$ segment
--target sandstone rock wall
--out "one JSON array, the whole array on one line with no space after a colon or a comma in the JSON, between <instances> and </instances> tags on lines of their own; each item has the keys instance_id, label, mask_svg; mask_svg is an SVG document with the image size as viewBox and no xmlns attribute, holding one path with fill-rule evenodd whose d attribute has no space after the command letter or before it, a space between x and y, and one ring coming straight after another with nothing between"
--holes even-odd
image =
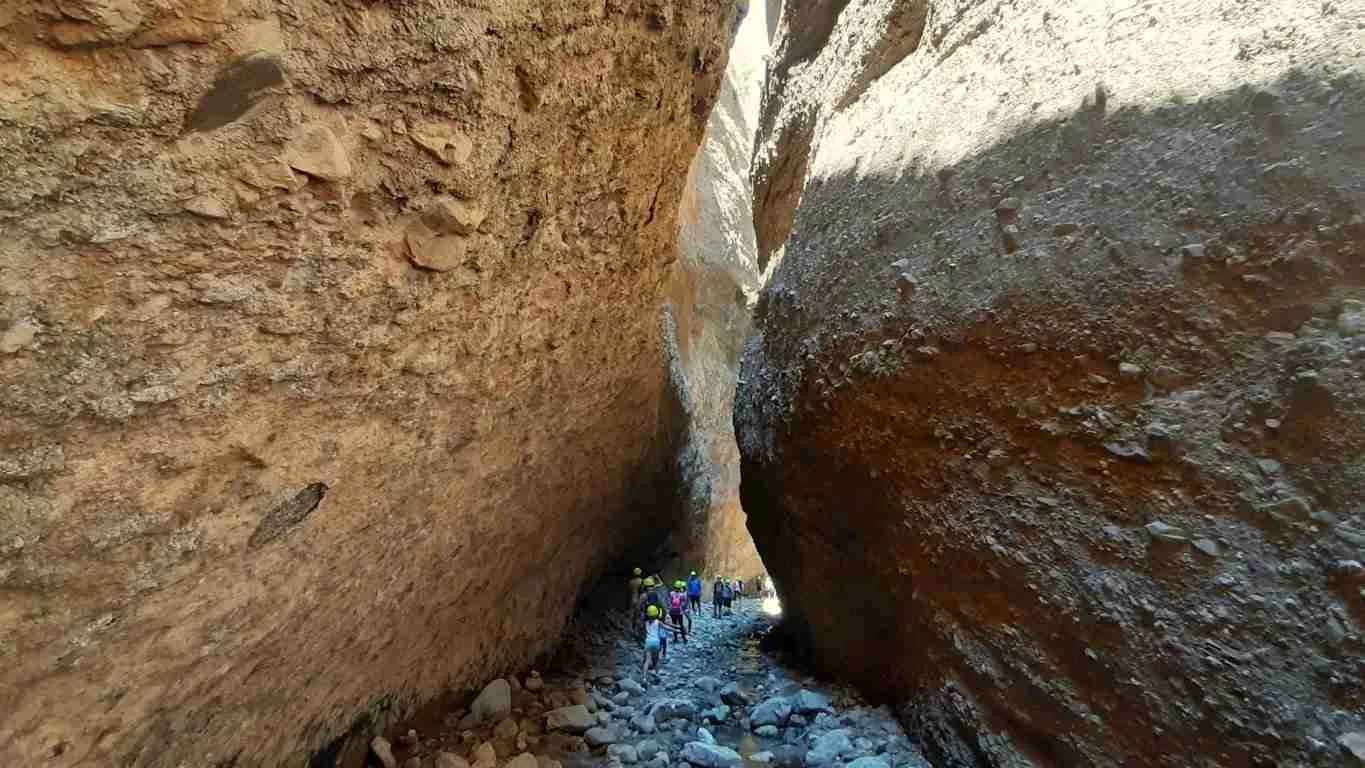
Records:
<instances>
[{"instance_id":1,"label":"sandstone rock wall","mask_svg":"<svg viewBox=\"0 0 1365 768\"><path fill-rule=\"evenodd\" d=\"M674 528L663 549L674 569L698 569L705 574L750 577L764 573L739 504L739 456L731 421L734 387L742 346L750 328L750 313L759 285L749 174L767 46L764 4L751 3L733 43L715 108L710 116L704 141L689 169L679 216L679 255L670 272L665 312L674 391L686 414L686 438L679 458L681 525Z\"/></svg>"},{"instance_id":2,"label":"sandstone rock wall","mask_svg":"<svg viewBox=\"0 0 1365 768\"><path fill-rule=\"evenodd\" d=\"M743 460L742 498L757 545L816 661L894 697L931 756L946 765L1344 765L1365 751L1362 561L1365 557L1365 334L1365 215L1364 4L1287 2L1012 3L993 0L786 2L763 106L754 177L759 250L781 262L762 296L741 372L735 419Z\"/></svg>"},{"instance_id":3,"label":"sandstone rock wall","mask_svg":"<svg viewBox=\"0 0 1365 768\"><path fill-rule=\"evenodd\" d=\"M0 756L4 765L297 765L305 753L450 688L467 688L546 650L580 589L649 530L669 522L653 503L681 441L681 412L671 407L657 315L675 238L684 179L722 75L736 11L723 0L534 3L312 2L305 0L20 0L0 6L0 490Z\"/></svg>"}]
</instances>

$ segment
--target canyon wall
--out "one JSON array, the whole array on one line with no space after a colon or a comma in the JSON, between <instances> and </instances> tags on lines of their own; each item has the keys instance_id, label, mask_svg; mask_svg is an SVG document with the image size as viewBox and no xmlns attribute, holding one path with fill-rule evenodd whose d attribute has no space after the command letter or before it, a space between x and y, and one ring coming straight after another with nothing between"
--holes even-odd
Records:
<instances>
[{"instance_id":1,"label":"canyon wall","mask_svg":"<svg viewBox=\"0 0 1365 768\"><path fill-rule=\"evenodd\" d=\"M665 321L674 392L686 415L685 438L679 460L678 524L663 547L666 571L698 570L707 575L730 575L747 578L763 573L739 500L739 456L731 421L734 388L742 347L750 329L750 313L759 285L749 175L767 44L765 8L762 2L751 2L735 36L715 107L710 116L703 143L689 169L679 213L678 260L672 265L666 294Z\"/></svg>"},{"instance_id":2,"label":"canyon wall","mask_svg":"<svg viewBox=\"0 0 1365 768\"><path fill-rule=\"evenodd\" d=\"M653 499L669 490L686 423L670 392L657 314L673 255L683 184L722 76L737 10L724 0L336 3L301 0L19 0L0 7L0 599L0 761L7 765L298 765L312 749L331 754L348 728L355 735L446 690L468 688L547 650L579 592L625 551L672 522Z\"/></svg>"},{"instance_id":3,"label":"canyon wall","mask_svg":"<svg viewBox=\"0 0 1365 768\"><path fill-rule=\"evenodd\" d=\"M1365 2L1009 2L1001 0L789 0L783 8L763 102L754 176L759 258L780 262L761 297L740 374L735 415L749 528L780 590L789 620L818 663L891 697L930 757L945 765L1342 765L1365 760L1365 567L1365 146Z\"/></svg>"}]
</instances>

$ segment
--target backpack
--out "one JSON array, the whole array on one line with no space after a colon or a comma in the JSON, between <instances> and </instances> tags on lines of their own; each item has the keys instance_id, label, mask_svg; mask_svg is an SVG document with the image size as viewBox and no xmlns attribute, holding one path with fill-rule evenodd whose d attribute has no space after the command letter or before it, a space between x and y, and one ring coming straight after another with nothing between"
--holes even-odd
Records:
<instances>
[{"instance_id":1,"label":"backpack","mask_svg":"<svg viewBox=\"0 0 1365 768\"><path fill-rule=\"evenodd\" d=\"M731 599L733 596L733 591L728 582L721 582L721 588L720 595L722 599L727 600Z\"/></svg>"},{"instance_id":2,"label":"backpack","mask_svg":"<svg viewBox=\"0 0 1365 768\"><path fill-rule=\"evenodd\" d=\"M673 592L670 597L670 613L682 613L684 609L685 597L682 592Z\"/></svg>"}]
</instances>

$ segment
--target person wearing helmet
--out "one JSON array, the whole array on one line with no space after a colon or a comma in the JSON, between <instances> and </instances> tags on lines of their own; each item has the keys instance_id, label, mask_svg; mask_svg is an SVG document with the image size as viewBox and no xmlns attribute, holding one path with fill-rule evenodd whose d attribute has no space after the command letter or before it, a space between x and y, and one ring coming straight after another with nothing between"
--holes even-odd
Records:
<instances>
[{"instance_id":1,"label":"person wearing helmet","mask_svg":"<svg viewBox=\"0 0 1365 768\"><path fill-rule=\"evenodd\" d=\"M713 579L713 593L712 597L713 613L713 618L720 618L724 602L723 598L724 578L719 576Z\"/></svg>"},{"instance_id":2,"label":"person wearing helmet","mask_svg":"<svg viewBox=\"0 0 1365 768\"><path fill-rule=\"evenodd\" d=\"M689 614L694 614L700 610L701 600L703 585L701 580L696 571L691 571L687 583L687 592L690 611Z\"/></svg>"},{"instance_id":3,"label":"person wearing helmet","mask_svg":"<svg viewBox=\"0 0 1365 768\"><path fill-rule=\"evenodd\" d=\"M642 569L637 567L633 569L632 575L628 581L628 609L633 615L640 600L641 590L643 582L642 575Z\"/></svg>"},{"instance_id":4,"label":"person wearing helmet","mask_svg":"<svg viewBox=\"0 0 1365 768\"><path fill-rule=\"evenodd\" d=\"M660 665L660 660L665 641L665 634L661 625L660 618L661 612L657 605L647 605L644 614L644 642L645 652L640 676L642 684L647 684L647 672L652 668L657 671Z\"/></svg>"},{"instance_id":5,"label":"person wearing helmet","mask_svg":"<svg viewBox=\"0 0 1365 768\"><path fill-rule=\"evenodd\" d=\"M647 615L649 608L654 607L661 622L667 610L668 603L666 590L660 579L656 576L649 576L644 579L642 586L643 591L642 600L642 612ZM660 659L667 660L667 633L662 633L662 638L660 652Z\"/></svg>"},{"instance_id":6,"label":"person wearing helmet","mask_svg":"<svg viewBox=\"0 0 1365 768\"><path fill-rule=\"evenodd\" d=\"M673 589L669 592L668 600L670 625L674 633L674 638L687 642L688 625L685 614L687 610L687 602L685 592L685 583L680 580L673 582Z\"/></svg>"}]
</instances>

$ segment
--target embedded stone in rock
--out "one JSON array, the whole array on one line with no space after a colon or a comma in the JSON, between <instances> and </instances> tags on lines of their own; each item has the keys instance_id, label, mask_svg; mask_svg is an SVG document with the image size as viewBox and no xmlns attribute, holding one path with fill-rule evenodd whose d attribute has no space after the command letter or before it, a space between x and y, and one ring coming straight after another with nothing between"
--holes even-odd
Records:
<instances>
[{"instance_id":1,"label":"embedded stone in rock","mask_svg":"<svg viewBox=\"0 0 1365 768\"><path fill-rule=\"evenodd\" d=\"M461 165L467 162L473 152L474 146L472 140L462 131L447 123L430 122L421 124L412 129L411 136L416 143L443 163L449 165Z\"/></svg>"},{"instance_id":2,"label":"embedded stone in rock","mask_svg":"<svg viewBox=\"0 0 1365 768\"><path fill-rule=\"evenodd\" d=\"M329 126L314 123L299 127L285 149L283 157L290 167L308 175L327 181L338 181L349 177L352 173L352 167L344 147Z\"/></svg>"},{"instance_id":3,"label":"embedded stone in rock","mask_svg":"<svg viewBox=\"0 0 1365 768\"><path fill-rule=\"evenodd\" d=\"M703 768L733 768L741 764L743 758L735 751L727 747L694 741L686 743L680 753L680 757L689 764Z\"/></svg>"},{"instance_id":4,"label":"embedded stone in rock","mask_svg":"<svg viewBox=\"0 0 1365 768\"><path fill-rule=\"evenodd\" d=\"M226 206L218 199L211 195L200 195L191 199L184 204L185 210L205 218L220 219L230 218L230 214Z\"/></svg>"},{"instance_id":5,"label":"embedded stone in rock","mask_svg":"<svg viewBox=\"0 0 1365 768\"><path fill-rule=\"evenodd\" d=\"M772 725L779 726L785 724L792 713L793 709L790 701L784 697L772 697L755 707L750 714L751 724L755 726L766 725Z\"/></svg>"},{"instance_id":6,"label":"embedded stone in rock","mask_svg":"<svg viewBox=\"0 0 1365 768\"><path fill-rule=\"evenodd\" d=\"M447 272L460 269L469 274L471 283L477 283L478 279L477 273L463 267L470 256L472 242L470 237L458 235L439 235L424 227L415 225L406 232L406 242L409 258L415 265L438 272Z\"/></svg>"},{"instance_id":7,"label":"embedded stone in rock","mask_svg":"<svg viewBox=\"0 0 1365 768\"><path fill-rule=\"evenodd\" d=\"M482 205L477 202L447 196L437 200L430 205L423 214L422 221L432 232L439 234L469 235L476 231L484 219L486 214Z\"/></svg>"},{"instance_id":8,"label":"embedded stone in rock","mask_svg":"<svg viewBox=\"0 0 1365 768\"><path fill-rule=\"evenodd\" d=\"M546 731L562 731L576 734L580 734L597 725L596 717L582 705L572 705L552 710L546 713Z\"/></svg>"}]
</instances>

